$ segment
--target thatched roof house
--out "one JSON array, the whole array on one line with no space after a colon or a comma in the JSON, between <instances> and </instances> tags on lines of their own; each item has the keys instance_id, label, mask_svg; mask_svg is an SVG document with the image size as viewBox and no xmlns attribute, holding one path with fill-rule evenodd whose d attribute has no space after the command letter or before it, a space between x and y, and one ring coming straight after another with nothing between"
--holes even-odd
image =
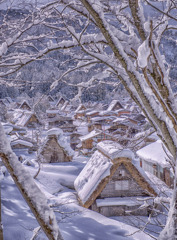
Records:
<instances>
[{"instance_id":1,"label":"thatched roof house","mask_svg":"<svg viewBox=\"0 0 177 240\"><path fill-rule=\"evenodd\" d=\"M57 101L56 106L59 107L63 106L63 104L64 104L66 100L62 97L59 97L61 98Z\"/></svg>"},{"instance_id":2,"label":"thatched roof house","mask_svg":"<svg viewBox=\"0 0 177 240\"><path fill-rule=\"evenodd\" d=\"M32 109L28 102L25 100L24 100L19 107L19 109L21 109L31 111Z\"/></svg>"},{"instance_id":3,"label":"thatched roof house","mask_svg":"<svg viewBox=\"0 0 177 240\"><path fill-rule=\"evenodd\" d=\"M21 117L19 117L18 122L17 120L16 125L24 127L27 127L32 128L38 125L41 125L41 123L35 113L30 111L25 111L23 112Z\"/></svg>"},{"instance_id":4,"label":"thatched roof house","mask_svg":"<svg viewBox=\"0 0 177 240\"><path fill-rule=\"evenodd\" d=\"M130 198L138 196L142 198L149 195L158 195L155 188L144 172L134 160L134 154L129 150L125 149L123 150L120 145L114 142L110 141L104 141L97 144L98 150L94 153L84 168L74 182L75 188L78 194L79 200L82 205L87 208L91 207L90 208L107 216L111 216L110 208L112 209L114 206L114 211L117 212L117 215L125 214L125 210L123 206L127 204L122 202L122 197L128 198L130 202ZM147 211L139 214L146 215ZM137 208L137 201L136 206Z\"/></svg>"},{"instance_id":5,"label":"thatched roof house","mask_svg":"<svg viewBox=\"0 0 177 240\"><path fill-rule=\"evenodd\" d=\"M63 132L61 129L57 128L54 128L47 131L47 136L42 146L39 151L39 152L43 157L43 162L50 163L62 162L66 162L71 161L74 154L74 152L73 150L68 143L65 136L64 137Z\"/></svg>"},{"instance_id":6,"label":"thatched roof house","mask_svg":"<svg viewBox=\"0 0 177 240\"><path fill-rule=\"evenodd\" d=\"M112 100L112 101L109 105L107 109L107 111L113 111L123 108L122 104L117 100Z\"/></svg>"}]
</instances>

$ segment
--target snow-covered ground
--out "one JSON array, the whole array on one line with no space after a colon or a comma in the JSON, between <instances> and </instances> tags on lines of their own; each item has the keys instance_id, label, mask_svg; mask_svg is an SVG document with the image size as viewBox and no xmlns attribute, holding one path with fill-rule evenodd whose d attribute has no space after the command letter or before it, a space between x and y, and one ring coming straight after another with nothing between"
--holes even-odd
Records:
<instances>
[{"instance_id":1,"label":"snow-covered ground","mask_svg":"<svg viewBox=\"0 0 177 240\"><path fill-rule=\"evenodd\" d=\"M145 240L150 240L151 238L143 233L139 232L130 236L126 236L137 230L137 229L126 224L103 216L97 213L79 206L73 186L74 181L85 165L87 158L77 158L72 162L53 164L43 164L40 172L36 180L37 185L39 186L46 196L50 205L53 206L64 240L126 240L130 239ZM15 240L30 240L33 234L33 229L39 226L34 217L20 193L13 181L7 172L2 182L2 219L4 230L4 240L10 240L13 238ZM37 166L36 162L34 166L25 166L33 176L37 172ZM47 239L42 232L36 239L41 240ZM30 155L26 155L26 159L30 159Z\"/></svg>"}]
</instances>

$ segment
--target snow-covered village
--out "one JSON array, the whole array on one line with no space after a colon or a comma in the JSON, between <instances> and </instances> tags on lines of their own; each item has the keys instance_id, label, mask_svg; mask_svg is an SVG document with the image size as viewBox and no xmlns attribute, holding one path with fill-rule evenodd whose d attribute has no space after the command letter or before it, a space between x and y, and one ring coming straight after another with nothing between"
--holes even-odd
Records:
<instances>
[{"instance_id":1,"label":"snow-covered village","mask_svg":"<svg viewBox=\"0 0 177 240\"><path fill-rule=\"evenodd\" d=\"M177 40L177 2L173 0L25 0L1 0L0 5L0 240L155 240L177 240L177 82L176 78Z\"/></svg>"}]
</instances>

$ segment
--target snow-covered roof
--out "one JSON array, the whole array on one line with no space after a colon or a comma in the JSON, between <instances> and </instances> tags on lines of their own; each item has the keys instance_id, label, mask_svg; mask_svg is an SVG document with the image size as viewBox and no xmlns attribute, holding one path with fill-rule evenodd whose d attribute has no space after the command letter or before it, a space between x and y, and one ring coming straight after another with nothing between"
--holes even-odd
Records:
<instances>
[{"instance_id":1,"label":"snow-covered roof","mask_svg":"<svg viewBox=\"0 0 177 240\"><path fill-rule=\"evenodd\" d=\"M81 110L82 106L85 110L86 109L85 105L81 104L79 104L79 105L75 111L75 113L76 113Z\"/></svg>"},{"instance_id":2,"label":"snow-covered roof","mask_svg":"<svg viewBox=\"0 0 177 240\"><path fill-rule=\"evenodd\" d=\"M113 141L107 140L100 142L97 144L97 149L98 149L112 160L114 160L116 158L123 157L131 159L134 159L134 154L131 150L127 149L123 149L120 144L117 143Z\"/></svg>"},{"instance_id":3,"label":"snow-covered roof","mask_svg":"<svg viewBox=\"0 0 177 240\"><path fill-rule=\"evenodd\" d=\"M115 114L115 111L109 110L103 110L105 111L100 111L99 114L101 116L108 115L112 116L111 115Z\"/></svg>"},{"instance_id":4,"label":"snow-covered roof","mask_svg":"<svg viewBox=\"0 0 177 240\"><path fill-rule=\"evenodd\" d=\"M127 120L127 118L125 117L117 117L114 121L113 119L113 123L120 122Z\"/></svg>"},{"instance_id":5,"label":"snow-covered roof","mask_svg":"<svg viewBox=\"0 0 177 240\"><path fill-rule=\"evenodd\" d=\"M98 129L96 129L90 132L90 133L79 138L81 141L85 141L86 140L94 137L102 133L102 131Z\"/></svg>"},{"instance_id":6,"label":"snow-covered roof","mask_svg":"<svg viewBox=\"0 0 177 240\"><path fill-rule=\"evenodd\" d=\"M21 118L24 113L24 111L20 109L16 109L15 111L14 109L13 118L12 122L15 123L20 119L18 118Z\"/></svg>"},{"instance_id":7,"label":"snow-covered roof","mask_svg":"<svg viewBox=\"0 0 177 240\"><path fill-rule=\"evenodd\" d=\"M53 128L47 131L47 136L56 135L57 137L57 141L60 146L67 155L68 156L72 156L70 157L74 156L74 151L70 146L70 145L67 141L66 137L63 134L63 130L59 128ZM48 138L45 140L47 143Z\"/></svg>"},{"instance_id":8,"label":"snow-covered roof","mask_svg":"<svg viewBox=\"0 0 177 240\"><path fill-rule=\"evenodd\" d=\"M9 104L8 100L6 99L0 99L0 103L1 102L6 106L10 105Z\"/></svg>"},{"instance_id":9,"label":"snow-covered roof","mask_svg":"<svg viewBox=\"0 0 177 240\"><path fill-rule=\"evenodd\" d=\"M64 111L67 106L67 105L70 103L66 100L61 108L61 111Z\"/></svg>"},{"instance_id":10,"label":"snow-covered roof","mask_svg":"<svg viewBox=\"0 0 177 240\"><path fill-rule=\"evenodd\" d=\"M16 140L12 142L11 141L11 146L13 146L19 144L29 147L33 147L33 144L29 142L19 139Z\"/></svg>"},{"instance_id":11,"label":"snow-covered roof","mask_svg":"<svg viewBox=\"0 0 177 240\"><path fill-rule=\"evenodd\" d=\"M31 107L27 101L28 100L23 100L23 101L20 106L19 108L21 108L25 103L31 110Z\"/></svg>"},{"instance_id":12,"label":"snow-covered roof","mask_svg":"<svg viewBox=\"0 0 177 240\"><path fill-rule=\"evenodd\" d=\"M112 110L117 103L119 103L120 107L123 108L119 101L117 100L113 100L109 105L107 110L110 111Z\"/></svg>"},{"instance_id":13,"label":"snow-covered roof","mask_svg":"<svg viewBox=\"0 0 177 240\"><path fill-rule=\"evenodd\" d=\"M99 113L99 110L92 110L94 111L90 111L85 114L88 116L89 116L96 113Z\"/></svg>"},{"instance_id":14,"label":"snow-covered roof","mask_svg":"<svg viewBox=\"0 0 177 240\"><path fill-rule=\"evenodd\" d=\"M141 202L137 200L137 197L110 197L112 198L96 199L96 201L97 207L108 206L126 206L124 205L129 206L137 206L141 205ZM144 198L145 199L145 197L143 198L144 197L138 197L138 199L142 199L142 202Z\"/></svg>"},{"instance_id":15,"label":"snow-covered roof","mask_svg":"<svg viewBox=\"0 0 177 240\"><path fill-rule=\"evenodd\" d=\"M56 104L57 107L61 102L63 100L65 103L65 99L62 97L60 97L60 98Z\"/></svg>"},{"instance_id":16,"label":"snow-covered roof","mask_svg":"<svg viewBox=\"0 0 177 240\"><path fill-rule=\"evenodd\" d=\"M16 125L25 126L25 125L34 113L29 111L25 111L23 115L22 115L20 119L18 119L18 122L17 120Z\"/></svg>"},{"instance_id":17,"label":"snow-covered roof","mask_svg":"<svg viewBox=\"0 0 177 240\"><path fill-rule=\"evenodd\" d=\"M50 135L57 135L55 136L63 135L63 130L59 128L53 128L47 131L47 133L48 137Z\"/></svg>"},{"instance_id":18,"label":"snow-covered roof","mask_svg":"<svg viewBox=\"0 0 177 240\"><path fill-rule=\"evenodd\" d=\"M152 143L137 151L136 154L141 158L147 161L152 162L156 164L158 164L162 166L163 167L170 167L170 164L165 160L168 158L162 146L163 144L161 140L157 140L156 142ZM164 147L168 155L172 156L168 150L167 150L165 146Z\"/></svg>"},{"instance_id":19,"label":"snow-covered roof","mask_svg":"<svg viewBox=\"0 0 177 240\"><path fill-rule=\"evenodd\" d=\"M48 95L48 100L54 102L54 100L52 96L50 95Z\"/></svg>"},{"instance_id":20,"label":"snow-covered roof","mask_svg":"<svg viewBox=\"0 0 177 240\"><path fill-rule=\"evenodd\" d=\"M111 177L113 173L112 166L117 163L116 168L117 167L126 160L126 167L131 173L134 178L141 187L151 193L156 195L156 191L151 182L150 184L150 178L147 182L147 176L142 168L138 164L137 166L137 161L133 160L134 156L133 152L127 149L122 149L118 143L113 143L113 141L104 141L97 144L98 149L92 156L84 168L76 179L74 183L75 188L78 194L79 198L81 202L85 207L89 207L95 199L101 192L103 188Z\"/></svg>"},{"instance_id":21,"label":"snow-covered roof","mask_svg":"<svg viewBox=\"0 0 177 240\"><path fill-rule=\"evenodd\" d=\"M4 98L7 99L9 103L13 102L11 98L12 97L8 97Z\"/></svg>"},{"instance_id":22,"label":"snow-covered roof","mask_svg":"<svg viewBox=\"0 0 177 240\"><path fill-rule=\"evenodd\" d=\"M76 179L74 183L75 188L77 191L79 197L82 201L84 203L87 201L93 192L97 187L100 182L106 177L110 175L110 168L111 168L113 164L110 159L109 159L101 153L98 151L96 151L92 156L84 168Z\"/></svg>"},{"instance_id":23,"label":"snow-covered roof","mask_svg":"<svg viewBox=\"0 0 177 240\"><path fill-rule=\"evenodd\" d=\"M59 109L48 109L47 108L46 113L51 114L58 114L59 113Z\"/></svg>"},{"instance_id":24,"label":"snow-covered roof","mask_svg":"<svg viewBox=\"0 0 177 240\"><path fill-rule=\"evenodd\" d=\"M10 125L4 124L6 123L0 123L2 124L6 134L9 134L13 129L14 128Z\"/></svg>"}]
</instances>

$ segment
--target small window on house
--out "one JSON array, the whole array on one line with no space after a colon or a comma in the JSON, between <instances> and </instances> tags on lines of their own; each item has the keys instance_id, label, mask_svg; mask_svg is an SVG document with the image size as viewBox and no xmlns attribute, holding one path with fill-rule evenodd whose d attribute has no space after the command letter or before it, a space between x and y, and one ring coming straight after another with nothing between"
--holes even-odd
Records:
<instances>
[{"instance_id":1,"label":"small window on house","mask_svg":"<svg viewBox=\"0 0 177 240\"><path fill-rule=\"evenodd\" d=\"M119 176L125 176L125 170L119 170Z\"/></svg>"},{"instance_id":2,"label":"small window on house","mask_svg":"<svg viewBox=\"0 0 177 240\"><path fill-rule=\"evenodd\" d=\"M127 180L123 180L121 181L116 181L115 184L115 190L129 190L129 181Z\"/></svg>"}]
</instances>

